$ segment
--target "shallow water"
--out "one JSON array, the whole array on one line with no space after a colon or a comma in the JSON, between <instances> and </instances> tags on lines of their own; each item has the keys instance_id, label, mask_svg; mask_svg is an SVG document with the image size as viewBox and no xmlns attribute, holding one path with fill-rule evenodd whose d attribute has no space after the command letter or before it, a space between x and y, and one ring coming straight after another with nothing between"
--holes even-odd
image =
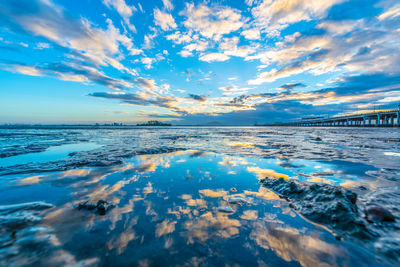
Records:
<instances>
[{"instance_id":1,"label":"shallow water","mask_svg":"<svg viewBox=\"0 0 400 267\"><path fill-rule=\"evenodd\" d=\"M320 128L296 128L238 127L206 128L177 127L169 128L99 129L95 130L76 129L64 130L44 129L0 130L0 221L0 265L63 265L84 264L97 266L140 265L160 266L171 265L205 265L325 266L373 266L396 265L400 254L399 215L400 129ZM363 210L369 203L378 204L395 215L396 222L366 225L378 236L368 240L361 240L344 232L339 234L328 224L324 225L306 218L293 207L297 204L286 200L259 181L266 177L273 179L299 180L306 183L329 184L347 189L358 194L359 217L363 219ZM115 206L101 216L93 210L77 209L78 204L87 201L95 203L102 199Z\"/></svg>"},{"instance_id":2,"label":"shallow water","mask_svg":"<svg viewBox=\"0 0 400 267\"><path fill-rule=\"evenodd\" d=\"M0 158L0 166L5 167L16 165L32 163L40 163L59 160L67 158L71 152L72 153L82 151L86 151L94 149L101 146L93 143L85 142L87 143L67 144L56 146L52 146L42 152L31 153L2 158Z\"/></svg>"}]
</instances>

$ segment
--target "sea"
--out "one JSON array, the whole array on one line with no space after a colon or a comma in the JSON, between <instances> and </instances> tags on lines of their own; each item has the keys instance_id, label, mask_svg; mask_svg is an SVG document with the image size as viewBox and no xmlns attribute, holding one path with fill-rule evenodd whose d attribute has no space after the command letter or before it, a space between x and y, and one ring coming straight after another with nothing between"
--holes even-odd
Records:
<instances>
[{"instance_id":1,"label":"sea","mask_svg":"<svg viewBox=\"0 0 400 267\"><path fill-rule=\"evenodd\" d=\"M400 128L272 127L74 127L50 127L3 127L0 131L0 266L359 266L400 266Z\"/></svg>"}]
</instances>

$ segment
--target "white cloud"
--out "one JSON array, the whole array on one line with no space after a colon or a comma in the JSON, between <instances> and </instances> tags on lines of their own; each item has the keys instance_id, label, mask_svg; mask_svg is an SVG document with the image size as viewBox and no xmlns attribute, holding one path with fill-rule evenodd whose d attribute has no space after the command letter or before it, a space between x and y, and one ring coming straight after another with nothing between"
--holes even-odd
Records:
<instances>
[{"instance_id":1,"label":"white cloud","mask_svg":"<svg viewBox=\"0 0 400 267\"><path fill-rule=\"evenodd\" d=\"M185 50L183 50L177 53L179 54L183 57L188 57L193 56L192 52Z\"/></svg>"},{"instance_id":2,"label":"white cloud","mask_svg":"<svg viewBox=\"0 0 400 267\"><path fill-rule=\"evenodd\" d=\"M256 49L252 47L248 46L239 46L232 50L228 50L224 51L224 54L232 56L241 57L245 58L249 56L251 54L255 53Z\"/></svg>"},{"instance_id":3,"label":"white cloud","mask_svg":"<svg viewBox=\"0 0 400 267\"><path fill-rule=\"evenodd\" d=\"M197 41L199 42L189 44L184 47L185 50L192 51L205 51L208 47L208 42L206 41Z\"/></svg>"},{"instance_id":4,"label":"white cloud","mask_svg":"<svg viewBox=\"0 0 400 267\"><path fill-rule=\"evenodd\" d=\"M121 44L127 49L129 50L133 49L133 43L132 39L125 35L120 33L119 29L116 28L113 24L112 20L108 19L106 21L108 25L108 28L106 33L109 39L112 40L117 41Z\"/></svg>"},{"instance_id":5,"label":"white cloud","mask_svg":"<svg viewBox=\"0 0 400 267\"><path fill-rule=\"evenodd\" d=\"M144 41L143 48L145 49L149 49L153 48L154 44L153 43L153 38L156 36L148 34L144 36Z\"/></svg>"},{"instance_id":6,"label":"white cloud","mask_svg":"<svg viewBox=\"0 0 400 267\"><path fill-rule=\"evenodd\" d=\"M357 21L352 20L348 21L324 21L317 25L317 28L321 28L326 30L331 34L338 35L342 35L348 33L352 31L356 28L360 28L362 24L362 20Z\"/></svg>"},{"instance_id":7,"label":"white cloud","mask_svg":"<svg viewBox=\"0 0 400 267\"><path fill-rule=\"evenodd\" d=\"M221 39L222 35L231 33L240 29L243 25L242 18L239 11L236 10L229 7L217 6L209 7L203 4L200 4L196 6L192 3L186 3L186 8L180 14L188 18L182 23L190 30L192 30L207 38L213 39L217 41Z\"/></svg>"},{"instance_id":8,"label":"white cloud","mask_svg":"<svg viewBox=\"0 0 400 267\"><path fill-rule=\"evenodd\" d=\"M248 81L249 84L258 85L264 83L272 82L278 79L283 78L302 73L307 72L313 75L318 75L330 72L351 72L374 73L382 72L393 75L400 71L400 56L398 52L399 38L393 38L394 34L391 28L386 29L380 26L373 28L369 26L364 26L365 21L352 21L332 22L328 21L320 24L320 26L329 29L327 35L297 37L293 38L289 38L278 47L265 51L253 56L248 56L245 60L258 59L266 66L275 66L275 68L269 71L259 73L256 78ZM342 34L346 34L345 39Z\"/></svg>"},{"instance_id":9,"label":"white cloud","mask_svg":"<svg viewBox=\"0 0 400 267\"><path fill-rule=\"evenodd\" d=\"M182 34L178 31L166 36L167 41L168 40L172 40L175 44L189 43L192 39L190 35L186 34Z\"/></svg>"},{"instance_id":10,"label":"white cloud","mask_svg":"<svg viewBox=\"0 0 400 267\"><path fill-rule=\"evenodd\" d=\"M229 38L224 38L224 39L220 44L220 49L225 50L234 50L236 49L239 42L239 37L235 37L237 36Z\"/></svg>"},{"instance_id":11,"label":"white cloud","mask_svg":"<svg viewBox=\"0 0 400 267\"><path fill-rule=\"evenodd\" d=\"M77 64L72 62L67 63L58 63L36 64L34 66L30 66L23 64L13 63L3 67L0 63L0 68L8 71L15 72L31 76L40 76L55 77L62 80L69 81L88 83L92 82L106 86L114 90L120 90L128 87L132 87L132 85L124 80L120 80L112 78L104 74L104 73L93 67L86 66Z\"/></svg>"},{"instance_id":12,"label":"white cloud","mask_svg":"<svg viewBox=\"0 0 400 267\"><path fill-rule=\"evenodd\" d=\"M380 20L384 20L389 18L392 19L397 17L400 16L400 5L396 5L389 10L385 12L378 16L379 21Z\"/></svg>"},{"instance_id":13,"label":"white cloud","mask_svg":"<svg viewBox=\"0 0 400 267\"><path fill-rule=\"evenodd\" d=\"M128 27L131 31L136 32L136 29L134 25L130 23L130 19L135 11L137 11L137 9L133 6L128 6L125 1L126 0L104 0L104 4L108 7L110 8L111 7L115 9L120 15L124 20Z\"/></svg>"},{"instance_id":14,"label":"white cloud","mask_svg":"<svg viewBox=\"0 0 400 267\"><path fill-rule=\"evenodd\" d=\"M147 57L143 57L141 60L141 62L145 65L146 69L150 69L152 68L152 64L156 62L156 59Z\"/></svg>"},{"instance_id":15,"label":"white cloud","mask_svg":"<svg viewBox=\"0 0 400 267\"><path fill-rule=\"evenodd\" d=\"M395 102L400 102L400 94L398 93L397 92L396 96L393 96L393 92L390 92L391 95L392 93L392 96L389 96L382 99L378 100L378 102L386 103Z\"/></svg>"},{"instance_id":16,"label":"white cloud","mask_svg":"<svg viewBox=\"0 0 400 267\"><path fill-rule=\"evenodd\" d=\"M129 54L132 55L138 55L144 52L142 51L144 50L133 48L129 48L131 49L127 49L129 50Z\"/></svg>"},{"instance_id":17,"label":"white cloud","mask_svg":"<svg viewBox=\"0 0 400 267\"><path fill-rule=\"evenodd\" d=\"M305 56L313 52L317 52L318 50L332 48L331 39L325 36L310 36L298 39L295 39L300 35L296 33L286 38L284 43L277 47L257 54L253 56L246 57L246 60L250 60L259 59L265 65L269 65L274 63L278 63L280 65L284 65L290 63L290 62Z\"/></svg>"},{"instance_id":18,"label":"white cloud","mask_svg":"<svg viewBox=\"0 0 400 267\"><path fill-rule=\"evenodd\" d=\"M120 62L124 57L121 49L124 47L128 50L134 48L132 40L124 34L121 34L119 30L112 24L111 20L107 20L107 29L105 30L98 28L86 19L72 19L64 13L62 9L50 2L40 2L40 8L38 13L9 13L11 17L5 18L11 23L15 23L33 35L37 36L41 36L59 45L75 52L71 53L70 57L79 58L82 60L89 61L97 66L111 66L121 71L135 75L135 72L126 67Z\"/></svg>"},{"instance_id":19,"label":"white cloud","mask_svg":"<svg viewBox=\"0 0 400 267\"><path fill-rule=\"evenodd\" d=\"M144 88L151 89L157 89L157 88L156 84L154 80L145 79L145 78L140 77L136 79L135 82L137 84Z\"/></svg>"},{"instance_id":20,"label":"white cloud","mask_svg":"<svg viewBox=\"0 0 400 267\"><path fill-rule=\"evenodd\" d=\"M50 48L50 44L48 43L39 42L38 44L37 42L36 48L41 50L44 49Z\"/></svg>"},{"instance_id":21,"label":"white cloud","mask_svg":"<svg viewBox=\"0 0 400 267\"><path fill-rule=\"evenodd\" d=\"M210 54L205 54L199 57L201 58L198 58L202 61L211 62L217 61L220 62L225 61L229 59L229 56L226 55L221 53L208 53Z\"/></svg>"},{"instance_id":22,"label":"white cloud","mask_svg":"<svg viewBox=\"0 0 400 267\"><path fill-rule=\"evenodd\" d=\"M34 67L28 66L19 66L15 68L14 71L19 73L31 76L44 76L44 74L42 74L42 72Z\"/></svg>"},{"instance_id":23,"label":"white cloud","mask_svg":"<svg viewBox=\"0 0 400 267\"><path fill-rule=\"evenodd\" d=\"M245 0L245 2L248 6L252 6L253 4L256 0Z\"/></svg>"},{"instance_id":24,"label":"white cloud","mask_svg":"<svg viewBox=\"0 0 400 267\"><path fill-rule=\"evenodd\" d=\"M157 7L154 11L154 19L155 19L154 23L159 26L165 31L167 31L171 29L175 29L177 26L174 19L171 14L169 14L159 10Z\"/></svg>"},{"instance_id":25,"label":"white cloud","mask_svg":"<svg viewBox=\"0 0 400 267\"><path fill-rule=\"evenodd\" d=\"M138 6L141 13L145 13L141 4L139 3L138 2Z\"/></svg>"},{"instance_id":26,"label":"white cloud","mask_svg":"<svg viewBox=\"0 0 400 267\"><path fill-rule=\"evenodd\" d=\"M233 56L242 57L246 57L250 54L255 52L255 49L251 47L247 46L237 46L239 42L239 37L234 37L230 38L226 38L221 42L219 47L226 55Z\"/></svg>"},{"instance_id":27,"label":"white cloud","mask_svg":"<svg viewBox=\"0 0 400 267\"><path fill-rule=\"evenodd\" d=\"M232 95L230 96L238 95L242 95L247 93L251 88L240 88L235 85L228 85L230 86L225 86L217 88L222 91L223 91L223 95L227 96Z\"/></svg>"},{"instance_id":28,"label":"white cloud","mask_svg":"<svg viewBox=\"0 0 400 267\"><path fill-rule=\"evenodd\" d=\"M126 16L127 18L131 17L136 10L137 9L133 6L128 6L124 0L104 0L104 4L108 7L112 7L117 10L117 11L121 16L125 18Z\"/></svg>"},{"instance_id":29,"label":"white cloud","mask_svg":"<svg viewBox=\"0 0 400 267\"><path fill-rule=\"evenodd\" d=\"M249 79L248 84L253 85L259 85L263 83L275 81L276 80L275 76L277 72L277 70L275 69L271 69L273 70L267 72L263 72L258 75L256 79L250 80Z\"/></svg>"},{"instance_id":30,"label":"white cloud","mask_svg":"<svg viewBox=\"0 0 400 267\"><path fill-rule=\"evenodd\" d=\"M269 0L264 0L264 1L252 9L252 15L256 18L258 26L262 27L268 31L279 29L286 27L288 24L298 22L304 20L309 20L313 18L321 18L331 6L344 1L345 0L321 0L317 1L303 0L277 0L273 1Z\"/></svg>"},{"instance_id":31,"label":"white cloud","mask_svg":"<svg viewBox=\"0 0 400 267\"><path fill-rule=\"evenodd\" d=\"M242 31L241 35L243 35L246 39L253 40L259 40L260 38L260 31L257 29L250 29Z\"/></svg>"},{"instance_id":32,"label":"white cloud","mask_svg":"<svg viewBox=\"0 0 400 267\"><path fill-rule=\"evenodd\" d=\"M173 9L174 7L171 1L172 0L162 0L164 6L166 10L170 10L169 11Z\"/></svg>"}]
</instances>

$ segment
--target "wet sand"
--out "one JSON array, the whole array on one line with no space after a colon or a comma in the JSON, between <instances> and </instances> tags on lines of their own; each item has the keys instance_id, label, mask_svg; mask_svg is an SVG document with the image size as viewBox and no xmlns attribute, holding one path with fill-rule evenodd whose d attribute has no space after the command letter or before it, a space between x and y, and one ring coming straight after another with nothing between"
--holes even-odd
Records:
<instances>
[{"instance_id":1,"label":"wet sand","mask_svg":"<svg viewBox=\"0 0 400 267\"><path fill-rule=\"evenodd\" d=\"M400 256L399 214L400 129L320 128L216 127L191 127L141 128L131 129L100 129L96 130L74 129L16 129L0 130L0 220L1 230L0 265L62 265L85 264L91 266L122 265L198 265L202 266L226 264L281 266L395 266Z\"/></svg>"}]
</instances>

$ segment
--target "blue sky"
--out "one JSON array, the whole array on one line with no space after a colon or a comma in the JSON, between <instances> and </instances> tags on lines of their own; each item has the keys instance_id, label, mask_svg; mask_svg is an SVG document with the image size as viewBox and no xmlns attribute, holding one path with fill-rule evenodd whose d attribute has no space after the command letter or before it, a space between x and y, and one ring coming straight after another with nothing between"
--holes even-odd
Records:
<instances>
[{"instance_id":1,"label":"blue sky","mask_svg":"<svg viewBox=\"0 0 400 267\"><path fill-rule=\"evenodd\" d=\"M379 107L396 107L400 101L400 2L390 0L377 1L363 0L239 0L232 1L122 0L1 0L0 6L0 123L75 123L116 122L133 123L155 119L181 124L202 124L216 121L226 124L245 125L295 119L312 115L328 115L370 109L375 105Z\"/></svg>"}]
</instances>

